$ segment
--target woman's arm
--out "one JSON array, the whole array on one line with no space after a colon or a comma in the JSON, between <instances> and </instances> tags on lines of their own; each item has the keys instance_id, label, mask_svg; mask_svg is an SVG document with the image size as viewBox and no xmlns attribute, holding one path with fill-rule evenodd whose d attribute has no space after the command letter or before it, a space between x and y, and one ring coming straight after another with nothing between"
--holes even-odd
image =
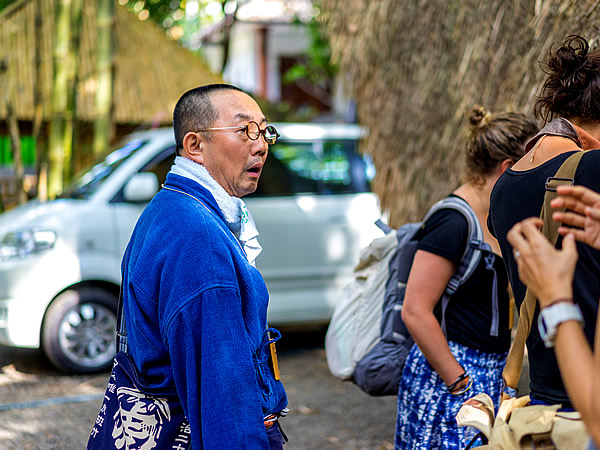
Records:
<instances>
[{"instance_id":1,"label":"woman's arm","mask_svg":"<svg viewBox=\"0 0 600 450\"><path fill-rule=\"evenodd\" d=\"M515 225L507 235L509 241L519 255L516 259L521 280L536 294L541 308L547 307L559 299L572 299L572 285L577 255L574 236L568 233L563 240L563 250L556 250L538 229L542 221L537 218L531 218ZM581 325L575 321L567 321L558 325L554 344L558 363L564 383L570 398L575 406L581 413L585 423L596 444L600 444L600 350L593 356ZM600 334L597 327L596 338L596 345L600 345Z\"/></svg>"},{"instance_id":2,"label":"woman's arm","mask_svg":"<svg viewBox=\"0 0 600 450\"><path fill-rule=\"evenodd\" d=\"M442 379L446 385L452 384L464 371L451 353L444 335L433 311L443 294L448 282L456 269L456 265L451 261L445 258L423 250L418 250L415 255L408 280L402 312L402 318L413 338L426 358ZM468 383L468 379L458 386L462 387Z\"/></svg>"}]
</instances>

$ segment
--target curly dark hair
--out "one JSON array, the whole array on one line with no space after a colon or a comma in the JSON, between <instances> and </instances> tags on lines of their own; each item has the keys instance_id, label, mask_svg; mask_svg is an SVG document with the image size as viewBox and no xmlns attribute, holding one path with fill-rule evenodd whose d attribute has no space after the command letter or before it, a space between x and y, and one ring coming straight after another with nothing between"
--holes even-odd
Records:
<instances>
[{"instance_id":1,"label":"curly dark hair","mask_svg":"<svg viewBox=\"0 0 600 450\"><path fill-rule=\"evenodd\" d=\"M484 182L483 177L495 170L502 161L509 159L517 161L525 154L524 143L538 132L538 125L535 120L521 113L512 112L490 113L483 107L479 105L474 105L469 112L467 117L469 125L469 136L466 148L466 169L465 180L479 184Z\"/></svg>"},{"instance_id":2,"label":"curly dark hair","mask_svg":"<svg viewBox=\"0 0 600 450\"><path fill-rule=\"evenodd\" d=\"M535 104L535 114L546 122L557 116L562 116L566 118L579 118L586 121L596 122L600 121L600 48L591 52L588 42L582 37L578 35L570 35L558 49L550 49L547 62L541 66L547 76L543 85L541 94Z\"/></svg>"}]
</instances>

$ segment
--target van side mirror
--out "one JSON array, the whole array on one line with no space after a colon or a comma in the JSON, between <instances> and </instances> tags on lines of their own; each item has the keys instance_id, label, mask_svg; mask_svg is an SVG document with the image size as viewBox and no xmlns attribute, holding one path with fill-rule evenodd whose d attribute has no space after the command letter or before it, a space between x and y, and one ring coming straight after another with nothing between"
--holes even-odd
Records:
<instances>
[{"instance_id":1,"label":"van side mirror","mask_svg":"<svg viewBox=\"0 0 600 450\"><path fill-rule=\"evenodd\" d=\"M154 195L159 191L159 183L156 174L149 172L141 172L134 175L126 184L123 191L123 195L126 202L143 202L150 201Z\"/></svg>"}]
</instances>

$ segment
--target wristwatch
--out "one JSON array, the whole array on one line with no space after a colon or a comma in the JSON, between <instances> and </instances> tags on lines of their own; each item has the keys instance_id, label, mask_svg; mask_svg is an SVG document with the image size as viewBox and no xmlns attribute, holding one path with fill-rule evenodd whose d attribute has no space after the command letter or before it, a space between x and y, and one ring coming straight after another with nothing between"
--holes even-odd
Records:
<instances>
[{"instance_id":1,"label":"wristwatch","mask_svg":"<svg viewBox=\"0 0 600 450\"><path fill-rule=\"evenodd\" d=\"M583 318L580 309L576 304L572 303L561 302L547 307L541 310L538 319L538 327L540 335L543 340L546 347L550 348L554 347L554 341L556 334L558 325L564 322L572 320L577 320L583 327Z\"/></svg>"}]
</instances>

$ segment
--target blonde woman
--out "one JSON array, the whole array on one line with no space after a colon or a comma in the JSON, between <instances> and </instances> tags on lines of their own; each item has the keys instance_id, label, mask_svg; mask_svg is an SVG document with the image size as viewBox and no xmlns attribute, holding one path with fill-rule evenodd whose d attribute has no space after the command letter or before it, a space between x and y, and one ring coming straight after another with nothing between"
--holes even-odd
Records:
<instances>
[{"instance_id":1,"label":"blonde woman","mask_svg":"<svg viewBox=\"0 0 600 450\"><path fill-rule=\"evenodd\" d=\"M442 332L438 314L439 302L468 245L468 222L460 213L450 210L441 210L430 217L424 224L408 281L402 315L403 320L416 343L407 358L399 389L397 424L395 442L396 449L415 448L464 448L467 442L464 428L458 428L455 417L463 401L478 392L485 392L498 399L501 391L501 374L510 342L508 280L497 242L487 231L486 224L488 214L490 193L497 179L524 154L523 145L537 130L537 123L521 114L515 113L490 114L479 106L474 106L469 115L470 137L466 148L467 182L450 194L463 200L475 213L484 232L484 238L488 251L483 254L474 273L451 297L444 315L446 334Z\"/></svg>"}]
</instances>

